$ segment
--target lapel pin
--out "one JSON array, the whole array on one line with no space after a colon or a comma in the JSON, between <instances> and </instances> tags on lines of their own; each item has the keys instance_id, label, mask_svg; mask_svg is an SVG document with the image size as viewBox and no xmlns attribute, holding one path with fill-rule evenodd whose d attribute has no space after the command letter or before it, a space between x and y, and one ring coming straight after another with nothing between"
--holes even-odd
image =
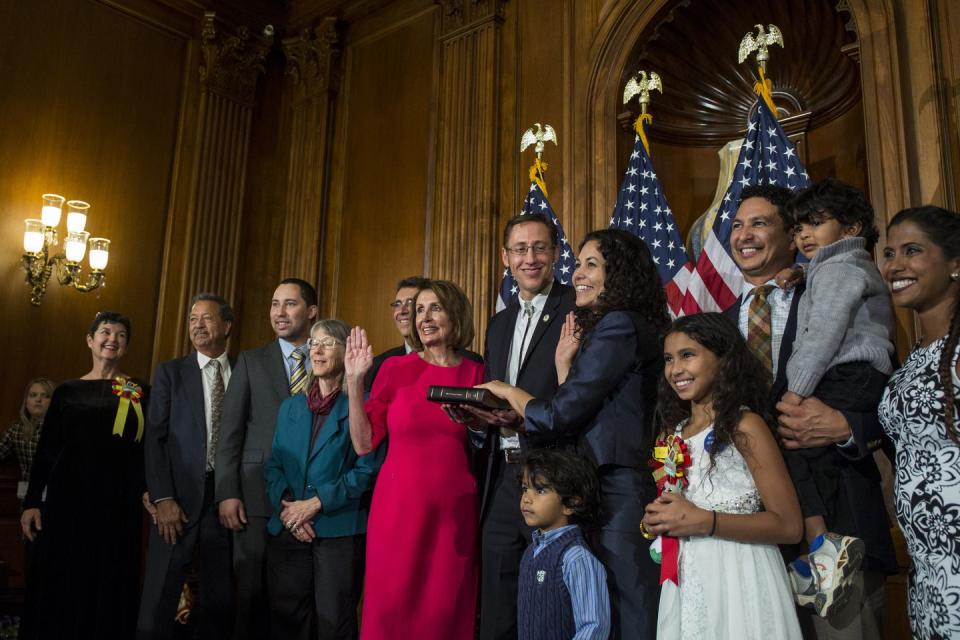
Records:
<instances>
[{"instance_id":1,"label":"lapel pin","mask_svg":"<svg viewBox=\"0 0 960 640\"><path fill-rule=\"evenodd\" d=\"M543 318L543 322L545 323L549 322L550 317L549 314L545 314Z\"/></svg>"}]
</instances>

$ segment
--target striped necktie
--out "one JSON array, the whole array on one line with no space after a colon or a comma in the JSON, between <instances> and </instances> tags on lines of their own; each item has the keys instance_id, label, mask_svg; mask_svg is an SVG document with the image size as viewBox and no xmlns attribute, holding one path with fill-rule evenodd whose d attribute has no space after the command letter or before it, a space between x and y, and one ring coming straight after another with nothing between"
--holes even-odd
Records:
<instances>
[{"instance_id":1,"label":"striped necktie","mask_svg":"<svg viewBox=\"0 0 960 640\"><path fill-rule=\"evenodd\" d=\"M221 364L217 359L213 359L208 363L213 370L213 378L210 397L211 410L210 431L211 429L210 442L207 452L207 469L214 469L215 455L218 442L225 389L221 369Z\"/></svg>"},{"instance_id":2,"label":"striped necktie","mask_svg":"<svg viewBox=\"0 0 960 640\"><path fill-rule=\"evenodd\" d=\"M749 348L765 368L770 376L772 373L772 314L768 296L775 286L768 284L755 287L752 292L753 297L748 308L747 325L747 344Z\"/></svg>"},{"instance_id":3,"label":"striped necktie","mask_svg":"<svg viewBox=\"0 0 960 640\"><path fill-rule=\"evenodd\" d=\"M290 378L290 394L295 395L303 390L306 381L305 356L299 349L295 349L291 355L295 361L294 368Z\"/></svg>"}]
</instances>

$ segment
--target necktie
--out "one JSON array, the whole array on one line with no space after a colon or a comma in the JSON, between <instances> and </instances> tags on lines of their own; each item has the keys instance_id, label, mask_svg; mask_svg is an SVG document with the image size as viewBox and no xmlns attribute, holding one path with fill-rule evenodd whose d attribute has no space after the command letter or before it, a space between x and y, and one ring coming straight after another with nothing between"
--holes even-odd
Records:
<instances>
[{"instance_id":1,"label":"necktie","mask_svg":"<svg viewBox=\"0 0 960 640\"><path fill-rule=\"evenodd\" d=\"M523 302L523 312L526 317L526 323L518 351L517 366L517 377L521 369L524 358L527 343L527 339L535 309L531 302Z\"/></svg>"},{"instance_id":2,"label":"necktie","mask_svg":"<svg viewBox=\"0 0 960 640\"><path fill-rule=\"evenodd\" d=\"M294 368L290 378L290 391L291 395L295 395L303 390L306 381L305 360L304 354L297 348L291 354L295 361Z\"/></svg>"},{"instance_id":3,"label":"necktie","mask_svg":"<svg viewBox=\"0 0 960 640\"><path fill-rule=\"evenodd\" d=\"M768 298L769 293L775 288L769 284L756 287L752 292L753 297L748 308L747 325L747 344L750 349L763 365L768 373L772 375L772 330L771 323L772 317L770 304Z\"/></svg>"},{"instance_id":4,"label":"necktie","mask_svg":"<svg viewBox=\"0 0 960 640\"><path fill-rule=\"evenodd\" d=\"M214 359L209 362L209 366L213 368L213 378L210 397L211 411L210 428L211 432L210 439L210 443L207 450L207 465L208 469L214 469L215 454L218 441L225 389L221 369L221 365L218 360Z\"/></svg>"}]
</instances>

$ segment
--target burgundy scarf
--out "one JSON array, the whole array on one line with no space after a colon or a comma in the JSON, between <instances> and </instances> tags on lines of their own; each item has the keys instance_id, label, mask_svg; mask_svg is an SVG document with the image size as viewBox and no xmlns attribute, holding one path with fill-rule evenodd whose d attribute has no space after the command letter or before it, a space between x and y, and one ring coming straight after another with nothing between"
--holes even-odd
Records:
<instances>
[{"instance_id":1,"label":"burgundy scarf","mask_svg":"<svg viewBox=\"0 0 960 640\"><path fill-rule=\"evenodd\" d=\"M340 388L338 388L326 396L321 395L318 381L314 381L313 385L309 388L307 398L308 405L311 411L315 415L328 415L340 392Z\"/></svg>"}]
</instances>

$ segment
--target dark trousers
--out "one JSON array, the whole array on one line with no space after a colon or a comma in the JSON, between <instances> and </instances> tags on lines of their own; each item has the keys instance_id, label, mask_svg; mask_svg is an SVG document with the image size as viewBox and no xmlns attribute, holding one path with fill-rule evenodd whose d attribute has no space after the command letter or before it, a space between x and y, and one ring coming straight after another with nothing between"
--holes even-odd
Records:
<instances>
[{"instance_id":1,"label":"dark trousers","mask_svg":"<svg viewBox=\"0 0 960 640\"><path fill-rule=\"evenodd\" d=\"M523 554L530 541L530 528L525 524L520 509L520 489L517 473L522 467L518 464L508 464L502 459L497 461L495 468L496 477L492 483L490 503L486 509L481 527L482 543L480 618L480 640L516 640L518 636L517 623L517 599L519 566Z\"/></svg>"},{"instance_id":2,"label":"dark trousers","mask_svg":"<svg viewBox=\"0 0 960 640\"><path fill-rule=\"evenodd\" d=\"M236 596L237 602L234 639L239 640L262 640L269 637L269 618L265 563L266 559L265 545L267 536L266 529L268 518L248 515L248 521L243 530L233 532L233 563L236 580Z\"/></svg>"},{"instance_id":3,"label":"dark trousers","mask_svg":"<svg viewBox=\"0 0 960 640\"><path fill-rule=\"evenodd\" d=\"M842 477L842 466L841 455L834 444L829 446L785 451L784 455L791 478L796 488L804 517L823 516L828 523L835 519ZM812 395L836 410L864 413L876 411L889 377L864 362L843 363L827 370Z\"/></svg>"},{"instance_id":4,"label":"dark trousers","mask_svg":"<svg viewBox=\"0 0 960 640\"><path fill-rule=\"evenodd\" d=\"M189 637L204 639L231 639L233 594L230 532L220 524L214 499L212 473L206 481L203 507L199 522L191 524L173 546L160 537L158 527L151 526L145 578L137 626L137 638L144 640L168 640L183 628L174 620L183 584L192 563L196 557L199 588L189 619Z\"/></svg>"},{"instance_id":5,"label":"dark trousers","mask_svg":"<svg viewBox=\"0 0 960 640\"><path fill-rule=\"evenodd\" d=\"M271 638L278 640L306 640L313 637L323 640L355 640L358 635L357 612L361 590L365 553L365 536L361 535L331 538L315 538L312 543L299 542L285 528L278 536L269 535L267 542L267 577L270 596Z\"/></svg>"},{"instance_id":6,"label":"dark trousers","mask_svg":"<svg viewBox=\"0 0 960 640\"><path fill-rule=\"evenodd\" d=\"M650 473L630 468L605 465L599 469L601 496L606 520L602 528L591 536L591 548L606 570L611 608L611 640L646 640L655 638L660 592L659 579L660 567L652 561L649 552L650 541L644 540L639 529L645 507L655 496L655 487Z\"/></svg>"}]
</instances>

